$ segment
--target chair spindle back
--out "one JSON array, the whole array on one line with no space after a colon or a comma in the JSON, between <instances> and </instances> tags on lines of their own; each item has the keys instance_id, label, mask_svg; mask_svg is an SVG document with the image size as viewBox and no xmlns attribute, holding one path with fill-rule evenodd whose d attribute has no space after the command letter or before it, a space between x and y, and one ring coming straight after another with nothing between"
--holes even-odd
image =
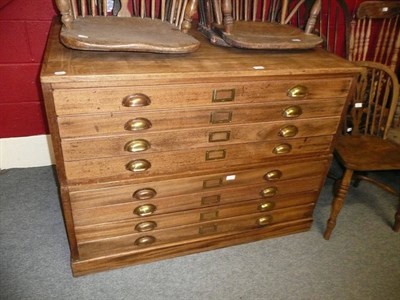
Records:
<instances>
[{"instance_id":1,"label":"chair spindle back","mask_svg":"<svg viewBox=\"0 0 400 300\"><path fill-rule=\"evenodd\" d=\"M353 100L350 104L348 118L345 120L344 133L350 133L353 135L372 135L381 137L386 140L388 130L392 125L395 112L399 96L399 85L396 74L388 67L382 64L373 62L366 61L356 63L365 68L366 72L360 75L355 91Z\"/></svg>"},{"instance_id":2,"label":"chair spindle back","mask_svg":"<svg viewBox=\"0 0 400 300\"><path fill-rule=\"evenodd\" d=\"M108 0L56 0L57 6L62 16L62 23L69 29L74 19L82 17L136 17L158 19L171 23L184 32L187 32L191 26L192 17L196 11L198 0L114 0L114 4L112 8L108 8Z\"/></svg>"},{"instance_id":3,"label":"chair spindle back","mask_svg":"<svg viewBox=\"0 0 400 300\"><path fill-rule=\"evenodd\" d=\"M379 62L390 67L394 72L398 67L398 61L400 45L400 1L367 1L360 4L357 10L355 19L351 22L351 38L350 45L349 60L356 61L361 61L370 60L375 62Z\"/></svg>"},{"instance_id":4,"label":"chair spindle back","mask_svg":"<svg viewBox=\"0 0 400 300\"><path fill-rule=\"evenodd\" d=\"M324 40L323 47L328 51L347 58L349 46L350 28L351 17L347 6L345 0L324 0L322 6L318 24L318 33Z\"/></svg>"},{"instance_id":5,"label":"chair spindle back","mask_svg":"<svg viewBox=\"0 0 400 300\"><path fill-rule=\"evenodd\" d=\"M319 12L321 4L321 0L317 0L312 4L313 8L307 12L307 19L303 19L305 7L306 0L223 0L200 0L200 10L204 10L199 14L206 17L200 18L200 23L209 27L211 23L226 25L224 29L227 33L231 24L235 21L247 21L276 22L282 24L290 24L303 29L308 27L308 34L312 29ZM308 26L304 23L308 21ZM311 19L308 18L311 15Z\"/></svg>"}]
</instances>

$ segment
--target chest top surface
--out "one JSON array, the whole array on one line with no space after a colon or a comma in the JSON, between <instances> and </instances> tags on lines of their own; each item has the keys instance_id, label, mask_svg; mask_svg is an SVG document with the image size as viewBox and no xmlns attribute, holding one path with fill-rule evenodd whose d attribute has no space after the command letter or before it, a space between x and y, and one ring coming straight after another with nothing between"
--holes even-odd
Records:
<instances>
[{"instance_id":1,"label":"chest top surface","mask_svg":"<svg viewBox=\"0 0 400 300\"><path fill-rule=\"evenodd\" d=\"M272 76L317 75L322 74L326 75L353 74L359 71L352 63L318 48L313 50L287 51L244 50L240 49L217 47L212 45L195 30L190 33L201 42L200 49L194 53L181 55L168 54L80 51L69 49L60 44L59 39L60 25L55 21L50 32L45 58L42 65L41 79L43 83L87 82L100 81L133 81L132 84L147 82L157 83L173 83L186 82L197 83L209 81L232 80L239 78L248 79Z\"/></svg>"}]
</instances>

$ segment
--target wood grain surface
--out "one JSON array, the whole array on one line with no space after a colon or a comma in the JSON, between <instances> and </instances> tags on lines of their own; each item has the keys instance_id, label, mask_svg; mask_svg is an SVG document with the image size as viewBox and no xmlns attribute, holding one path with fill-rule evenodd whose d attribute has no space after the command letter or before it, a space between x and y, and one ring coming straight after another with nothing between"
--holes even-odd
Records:
<instances>
[{"instance_id":1,"label":"wood grain surface","mask_svg":"<svg viewBox=\"0 0 400 300\"><path fill-rule=\"evenodd\" d=\"M53 143L65 222L71 251L73 275L78 275L218 248L308 230L312 222L312 214L332 158L333 145L355 76L361 70L350 63L320 49L290 51L277 51L228 49L211 46L197 31L189 32L201 42L199 50L190 54L110 53L71 50L61 45L58 39L60 27L56 22L51 31L41 74L47 113Z\"/></svg>"}]
</instances>

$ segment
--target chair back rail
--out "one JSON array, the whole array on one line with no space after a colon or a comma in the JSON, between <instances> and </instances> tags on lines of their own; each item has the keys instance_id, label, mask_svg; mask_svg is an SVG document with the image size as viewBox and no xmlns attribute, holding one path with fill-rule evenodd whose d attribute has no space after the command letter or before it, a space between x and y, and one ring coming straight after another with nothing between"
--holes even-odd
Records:
<instances>
[{"instance_id":1,"label":"chair back rail","mask_svg":"<svg viewBox=\"0 0 400 300\"><path fill-rule=\"evenodd\" d=\"M357 10L355 17L351 23L351 36L349 54L349 60L356 61L360 61L369 60L381 63L388 66L395 72L398 67L398 60L400 45L400 1L367 1L360 4Z\"/></svg>"},{"instance_id":2,"label":"chair back rail","mask_svg":"<svg viewBox=\"0 0 400 300\"><path fill-rule=\"evenodd\" d=\"M355 91L353 100L350 104L348 118L345 119L344 133L350 133L353 135L374 135L386 139L388 131L393 125L393 121L399 97L399 84L396 74L388 67L379 63L367 61L361 61L356 63L365 68L365 73L360 75Z\"/></svg>"},{"instance_id":3,"label":"chair back rail","mask_svg":"<svg viewBox=\"0 0 400 300\"><path fill-rule=\"evenodd\" d=\"M350 28L351 16L345 0L323 0L322 2L320 15L317 21L316 30L316 34L317 34L324 39L323 48L330 52L331 52L343 57L347 57L348 55L350 32Z\"/></svg>"},{"instance_id":4,"label":"chair back rail","mask_svg":"<svg viewBox=\"0 0 400 300\"><path fill-rule=\"evenodd\" d=\"M111 17L136 17L158 19L168 22L187 32L189 25L183 23L191 22L192 17L196 11L197 7L197 0L115 0L112 9L108 9L107 0L55 0L57 7L62 15L61 20L65 27L70 28L73 20L82 17L92 17L96 16Z\"/></svg>"},{"instance_id":5,"label":"chair back rail","mask_svg":"<svg viewBox=\"0 0 400 300\"><path fill-rule=\"evenodd\" d=\"M307 8L307 19L303 21L305 3L310 3L305 0L218 0L202 0L199 9L204 11L200 15L207 16L199 21L208 27L212 23L225 25L224 31L228 32L231 24L235 21L246 21L277 22L281 24L293 24L297 27L312 29L320 10L321 0L317 0L313 2L312 7ZM309 15L312 18L309 20ZM309 25L306 25L307 20Z\"/></svg>"},{"instance_id":6,"label":"chair back rail","mask_svg":"<svg viewBox=\"0 0 400 300\"><path fill-rule=\"evenodd\" d=\"M282 24L287 24L295 21L295 17L300 18L300 13L307 0L253 0L255 1L247 0L243 0L244 2L237 0L232 0L232 15L234 20L254 21L273 22L278 22ZM316 0L313 5L316 10L320 5L321 0Z\"/></svg>"},{"instance_id":7,"label":"chair back rail","mask_svg":"<svg viewBox=\"0 0 400 300\"><path fill-rule=\"evenodd\" d=\"M200 24L210 29L212 24L225 25L224 31L229 31L229 25L236 21L248 21L275 22L283 24L289 24L305 31L303 32L316 34L322 38L324 42L322 46L329 51L344 57L348 57L351 16L344 0L241 0L210 0L200 0ZM225 13L223 9L225 6Z\"/></svg>"}]
</instances>

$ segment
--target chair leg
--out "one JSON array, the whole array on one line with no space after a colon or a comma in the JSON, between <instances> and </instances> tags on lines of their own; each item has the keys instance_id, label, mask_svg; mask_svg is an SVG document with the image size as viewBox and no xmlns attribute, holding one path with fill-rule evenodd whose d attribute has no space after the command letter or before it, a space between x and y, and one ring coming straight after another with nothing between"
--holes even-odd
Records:
<instances>
[{"instance_id":1,"label":"chair leg","mask_svg":"<svg viewBox=\"0 0 400 300\"><path fill-rule=\"evenodd\" d=\"M395 215L395 222L393 228L393 229L395 232L399 232L400 230L400 201L399 203L398 209ZM400 198L398 199L400 200Z\"/></svg>"},{"instance_id":2,"label":"chair leg","mask_svg":"<svg viewBox=\"0 0 400 300\"><path fill-rule=\"evenodd\" d=\"M340 185L338 190L333 200L332 205L330 217L327 223L327 227L324 233L324 239L329 240L329 239L334 228L336 224L336 220L339 213L344 203L345 198L348 191L351 180L353 174L353 170L346 169Z\"/></svg>"}]
</instances>

